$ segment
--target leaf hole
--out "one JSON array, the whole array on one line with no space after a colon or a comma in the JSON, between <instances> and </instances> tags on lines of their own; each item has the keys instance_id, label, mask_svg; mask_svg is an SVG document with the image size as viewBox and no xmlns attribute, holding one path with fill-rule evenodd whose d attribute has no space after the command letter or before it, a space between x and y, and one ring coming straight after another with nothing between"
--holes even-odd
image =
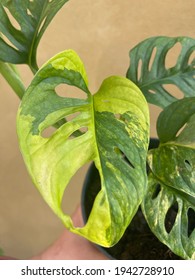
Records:
<instances>
[{"instance_id":1,"label":"leaf hole","mask_svg":"<svg viewBox=\"0 0 195 280\"><path fill-rule=\"evenodd\" d=\"M8 8L4 7L4 9L7 15L10 22L16 30L20 31L21 29L21 27L19 23L9 10Z\"/></svg>"},{"instance_id":2,"label":"leaf hole","mask_svg":"<svg viewBox=\"0 0 195 280\"><path fill-rule=\"evenodd\" d=\"M59 85L55 88L55 90L56 94L61 97L66 98L73 98L82 99L86 99L86 97L87 97L85 92L80 89L76 87L65 84L61 84Z\"/></svg>"},{"instance_id":3,"label":"leaf hole","mask_svg":"<svg viewBox=\"0 0 195 280\"><path fill-rule=\"evenodd\" d=\"M176 137L177 137L183 132L187 125L187 123L185 123L177 132Z\"/></svg>"},{"instance_id":4,"label":"leaf hole","mask_svg":"<svg viewBox=\"0 0 195 280\"><path fill-rule=\"evenodd\" d=\"M68 122L74 120L72 119L76 119L81 113L80 112L76 112L72 114L70 114L65 117Z\"/></svg>"},{"instance_id":5,"label":"leaf hole","mask_svg":"<svg viewBox=\"0 0 195 280\"><path fill-rule=\"evenodd\" d=\"M149 71L151 71L153 63L154 63L155 57L157 52L157 48L155 46L152 51L149 63L148 68Z\"/></svg>"},{"instance_id":6,"label":"leaf hole","mask_svg":"<svg viewBox=\"0 0 195 280\"><path fill-rule=\"evenodd\" d=\"M44 138L49 138L55 133L57 129L55 127L51 126L48 127L41 132L41 136Z\"/></svg>"},{"instance_id":7,"label":"leaf hole","mask_svg":"<svg viewBox=\"0 0 195 280\"><path fill-rule=\"evenodd\" d=\"M142 68L143 64L142 59L139 59L138 63L137 72L137 81L140 81L141 80Z\"/></svg>"},{"instance_id":8,"label":"leaf hole","mask_svg":"<svg viewBox=\"0 0 195 280\"><path fill-rule=\"evenodd\" d=\"M181 43L177 42L171 49L170 48L166 55L165 61L165 65L166 69L169 69L173 67L177 64L177 61L182 49L182 47Z\"/></svg>"},{"instance_id":9,"label":"leaf hole","mask_svg":"<svg viewBox=\"0 0 195 280\"><path fill-rule=\"evenodd\" d=\"M90 165L91 165L91 161L82 166L74 173L67 186L63 194L61 203L62 211L65 213L72 213L76 208L78 204L79 198L80 198L82 194L83 184L85 180L85 177ZM73 158L72 161L67 162L67 163L68 164L64 163L64 172L65 176L68 169L68 165L74 165L76 158ZM92 186L89 187L91 187L90 196L89 196L91 199L91 195L94 191L93 188L94 186L92 181ZM82 225L76 223L75 221L74 226L80 226ZM85 207L89 207L89 201L88 200ZM91 179L94 180L94 178ZM60 188L63 189L63 188L64 187ZM72 199L69 198L71 197Z\"/></svg>"},{"instance_id":10,"label":"leaf hole","mask_svg":"<svg viewBox=\"0 0 195 280\"><path fill-rule=\"evenodd\" d=\"M191 208L189 208L187 213L188 221L188 237L190 237L190 236L194 230L195 228L195 211Z\"/></svg>"},{"instance_id":11,"label":"leaf hole","mask_svg":"<svg viewBox=\"0 0 195 280\"><path fill-rule=\"evenodd\" d=\"M47 17L45 16L43 20L42 20L40 25L38 29L38 33L40 33L46 21Z\"/></svg>"},{"instance_id":12,"label":"leaf hole","mask_svg":"<svg viewBox=\"0 0 195 280\"><path fill-rule=\"evenodd\" d=\"M156 184L155 189L152 195L152 199L158 198L157 197L159 194L161 190L161 186L158 182L158 184Z\"/></svg>"},{"instance_id":13,"label":"leaf hole","mask_svg":"<svg viewBox=\"0 0 195 280\"><path fill-rule=\"evenodd\" d=\"M76 138L74 137L79 137L83 135L88 132L88 127L82 127L76 130L72 133L69 135L68 139L70 140Z\"/></svg>"},{"instance_id":14,"label":"leaf hole","mask_svg":"<svg viewBox=\"0 0 195 280\"><path fill-rule=\"evenodd\" d=\"M192 171L192 167L191 163L187 160L184 161L186 167L188 171Z\"/></svg>"},{"instance_id":15,"label":"leaf hole","mask_svg":"<svg viewBox=\"0 0 195 280\"><path fill-rule=\"evenodd\" d=\"M55 122L55 127L59 128L61 126L65 123L67 122L76 121L77 117L82 113L80 112L76 112L65 116L64 118L60 120L56 123ZM77 136L82 134L82 132L78 130L80 132L76 133L78 132L74 132L74 136Z\"/></svg>"},{"instance_id":16,"label":"leaf hole","mask_svg":"<svg viewBox=\"0 0 195 280\"><path fill-rule=\"evenodd\" d=\"M174 97L178 99L182 99L184 96L184 94L176 85L172 84L164 84L163 87L165 91L166 91Z\"/></svg>"},{"instance_id":17,"label":"leaf hole","mask_svg":"<svg viewBox=\"0 0 195 280\"><path fill-rule=\"evenodd\" d=\"M57 130L58 129L52 126L50 126L48 127L41 132L41 136L44 138L51 138ZM72 132L68 137L68 139L72 139L76 137L82 136L84 134L88 132L88 127L82 127Z\"/></svg>"},{"instance_id":18,"label":"leaf hole","mask_svg":"<svg viewBox=\"0 0 195 280\"><path fill-rule=\"evenodd\" d=\"M72 121L77 118L80 114L80 112L76 112L72 114L70 114L59 120L54 124L46 128L41 132L41 136L45 138L49 138L53 136L52 135L56 132L56 130L59 128L64 124L67 122ZM74 134L77 135L77 133ZM80 133L81 135L81 132Z\"/></svg>"},{"instance_id":19,"label":"leaf hole","mask_svg":"<svg viewBox=\"0 0 195 280\"><path fill-rule=\"evenodd\" d=\"M32 17L34 17L30 10L30 9L27 8L26 12L28 13L26 14Z\"/></svg>"},{"instance_id":20,"label":"leaf hole","mask_svg":"<svg viewBox=\"0 0 195 280\"><path fill-rule=\"evenodd\" d=\"M192 53L190 54L189 60L188 60L188 65L193 65L193 68L195 68L195 50L192 51ZM194 64L194 65L193 64Z\"/></svg>"},{"instance_id":21,"label":"leaf hole","mask_svg":"<svg viewBox=\"0 0 195 280\"><path fill-rule=\"evenodd\" d=\"M119 155L124 161L126 163L132 168L134 169L135 167L132 163L127 157L118 147L114 147L114 149L115 153Z\"/></svg>"},{"instance_id":22,"label":"leaf hole","mask_svg":"<svg viewBox=\"0 0 195 280\"><path fill-rule=\"evenodd\" d=\"M17 51L19 50L6 36L2 33L1 32L1 37L4 41L4 42Z\"/></svg>"},{"instance_id":23,"label":"leaf hole","mask_svg":"<svg viewBox=\"0 0 195 280\"><path fill-rule=\"evenodd\" d=\"M149 93L152 94L156 94L156 91L155 90L151 90L150 88Z\"/></svg>"},{"instance_id":24,"label":"leaf hole","mask_svg":"<svg viewBox=\"0 0 195 280\"><path fill-rule=\"evenodd\" d=\"M132 163L127 157L124 153L123 156L123 158L126 163L132 168L135 169L135 167Z\"/></svg>"},{"instance_id":25,"label":"leaf hole","mask_svg":"<svg viewBox=\"0 0 195 280\"><path fill-rule=\"evenodd\" d=\"M80 130L83 134L88 132L88 127L81 127Z\"/></svg>"},{"instance_id":26,"label":"leaf hole","mask_svg":"<svg viewBox=\"0 0 195 280\"><path fill-rule=\"evenodd\" d=\"M168 209L165 219L165 228L168 234L169 233L170 233L175 223L176 218L178 213L178 203L176 200L176 202L172 204L170 208Z\"/></svg>"}]
</instances>

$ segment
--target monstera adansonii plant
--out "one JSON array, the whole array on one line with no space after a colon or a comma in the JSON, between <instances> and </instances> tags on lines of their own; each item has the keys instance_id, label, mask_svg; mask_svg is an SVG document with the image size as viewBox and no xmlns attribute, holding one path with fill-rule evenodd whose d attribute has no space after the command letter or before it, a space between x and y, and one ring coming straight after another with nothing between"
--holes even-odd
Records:
<instances>
[{"instance_id":1,"label":"monstera adansonii plant","mask_svg":"<svg viewBox=\"0 0 195 280\"><path fill-rule=\"evenodd\" d=\"M195 110L195 39L186 37L171 38L162 36L150 38L140 43L130 51L130 66L127 73L127 78L114 76L105 79L97 93L91 94L88 87L87 77L83 64L77 54L71 50L62 52L51 59L39 70L37 62L37 48L42 36L52 19L68 0L19 0L15 1L1 0L0 5L0 72L22 101L17 115L17 128L21 150L27 167L34 183L47 203L60 218L68 229L94 242L107 247L116 244L130 223L140 204L146 219L151 229L161 242L165 243L173 252L186 259L195 259ZM80 167L93 161L100 174L101 180L101 189L96 198L86 225L82 228L74 227L71 218L62 211L62 198L69 182ZM148 152L149 130L149 118L147 101L163 109L157 121L157 131L160 142L159 147ZM35 75L26 91L15 64L27 64ZM57 89L60 84L75 88L83 92L85 98L61 97ZM166 66L170 51L179 44L180 50L173 66ZM55 131L47 137L44 132L49 127L56 127ZM174 93L176 86L183 95L179 101ZM151 169L147 177L146 171L146 160Z\"/></svg>"},{"instance_id":2,"label":"monstera adansonii plant","mask_svg":"<svg viewBox=\"0 0 195 280\"><path fill-rule=\"evenodd\" d=\"M148 105L143 95L137 86L124 77L113 76L104 80L98 92L92 95L88 88L87 76L83 64L77 54L71 50L67 50L50 59L37 73L27 90L22 100L17 119L17 128L21 150L28 169L33 181L45 200L70 231L77 233L96 243L106 247L111 246L118 242L137 210L146 192L147 178L145 165L148 146L149 130L149 122ZM62 211L62 200L64 192L70 180L80 167L92 161L95 163L101 178L101 189L96 197L88 220L85 226L81 228L74 227L71 218ZM85 94L85 98L62 97L57 94L56 89L59 84L65 84L82 90ZM44 137L44 130L65 119L64 124L59 127L48 137Z\"/></svg>"},{"instance_id":3,"label":"monstera adansonii plant","mask_svg":"<svg viewBox=\"0 0 195 280\"><path fill-rule=\"evenodd\" d=\"M145 168L149 134L149 123L148 108L145 98L137 86L124 77L111 77L105 80L97 93L93 95L89 92L86 74L81 60L74 51L66 51L59 54L49 61L39 70L37 62L37 48L43 34L56 13L69 0L41 0L37 1L25 0L12 1L2 0L0 4L0 72L22 101L17 118L17 127L20 145L26 164L33 181L45 200L60 218L68 229L84 236L92 241L105 246L110 246L114 244L120 239L135 213L145 194L147 185L147 178ZM61 203L64 191L72 177L82 165L94 161L100 173L102 186L97 196L87 224L82 228L75 228L69 216L63 213ZM60 97L57 93L57 88L60 83L83 90L85 98ZM27 64L35 75L30 85L26 91L15 64ZM53 125L57 130L48 137L44 137L44 130Z\"/></svg>"},{"instance_id":4,"label":"monstera adansonii plant","mask_svg":"<svg viewBox=\"0 0 195 280\"><path fill-rule=\"evenodd\" d=\"M142 210L151 229L161 242L165 244L176 254L185 259L195 259L195 39L186 37L171 38L167 37L154 37L146 40L137 45L130 53L130 59L131 63L126 76L133 81L142 91L148 102L160 107L162 110L157 121L157 131L160 143L159 147L148 152L148 162L150 169L148 184L148 189L142 204ZM166 59L169 53L176 45L180 48L179 53L175 60L175 64L171 67L166 67ZM175 87L179 88L181 98L178 100L174 95ZM173 87L166 87L170 85Z\"/></svg>"}]
</instances>

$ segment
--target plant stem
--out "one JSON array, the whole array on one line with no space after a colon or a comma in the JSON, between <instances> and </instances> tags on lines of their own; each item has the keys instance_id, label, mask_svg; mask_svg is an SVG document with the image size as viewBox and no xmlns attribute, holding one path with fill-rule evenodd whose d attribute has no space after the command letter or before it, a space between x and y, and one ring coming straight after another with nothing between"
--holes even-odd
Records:
<instances>
[{"instance_id":1,"label":"plant stem","mask_svg":"<svg viewBox=\"0 0 195 280\"><path fill-rule=\"evenodd\" d=\"M25 89L24 85L21 80L14 65L2 62L0 62L0 72L5 79L17 95L21 100L24 94L25 90Z\"/></svg>"},{"instance_id":2,"label":"plant stem","mask_svg":"<svg viewBox=\"0 0 195 280\"><path fill-rule=\"evenodd\" d=\"M30 69L33 74L34 76L38 70L38 68L36 69L32 67L30 67Z\"/></svg>"},{"instance_id":3,"label":"plant stem","mask_svg":"<svg viewBox=\"0 0 195 280\"><path fill-rule=\"evenodd\" d=\"M28 64L28 65L30 69L34 76L36 74L39 69L37 64L35 61L34 66L32 64Z\"/></svg>"}]
</instances>

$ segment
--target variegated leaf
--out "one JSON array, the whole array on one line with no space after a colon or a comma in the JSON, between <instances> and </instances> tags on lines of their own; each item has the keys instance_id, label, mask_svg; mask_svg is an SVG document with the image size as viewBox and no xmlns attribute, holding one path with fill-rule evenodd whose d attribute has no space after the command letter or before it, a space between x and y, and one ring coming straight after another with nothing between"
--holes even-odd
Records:
<instances>
[{"instance_id":1,"label":"variegated leaf","mask_svg":"<svg viewBox=\"0 0 195 280\"><path fill-rule=\"evenodd\" d=\"M158 238L170 248L175 253L185 259L195 259L195 97L190 97L177 101L166 107L159 117L157 125L159 138L161 142L160 146L156 149L151 150L148 155L148 160L152 174L149 181L149 190L144 200L143 207L146 218L150 226ZM166 226L168 222L170 225Z\"/></svg>"},{"instance_id":2,"label":"variegated leaf","mask_svg":"<svg viewBox=\"0 0 195 280\"><path fill-rule=\"evenodd\" d=\"M145 166L148 143L149 124L148 107L144 97L138 88L126 78L115 76L106 78L97 93L93 95L89 92L86 74L82 62L74 51L69 50L59 54L50 60L39 70L25 94L18 112L17 128L21 150L29 172L36 186L47 203L60 218L68 229L87 238L92 241L104 246L111 246L119 240L136 212L142 200L146 190L147 180ZM81 228L74 227L71 218L62 211L62 197L69 182L78 169L93 160L101 176L101 189L96 198L88 220L85 226ZM81 89L85 94L85 98L60 97L56 92L56 87L60 84L66 84ZM43 130L70 115L74 117L64 124L48 137L43 137ZM84 128L83 134L73 138L75 132Z\"/></svg>"}]
</instances>

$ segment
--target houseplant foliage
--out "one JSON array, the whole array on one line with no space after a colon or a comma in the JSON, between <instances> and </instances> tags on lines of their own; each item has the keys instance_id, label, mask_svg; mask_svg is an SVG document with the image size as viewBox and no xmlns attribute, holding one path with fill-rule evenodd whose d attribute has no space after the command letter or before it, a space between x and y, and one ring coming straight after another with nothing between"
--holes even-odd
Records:
<instances>
[{"instance_id":1,"label":"houseplant foliage","mask_svg":"<svg viewBox=\"0 0 195 280\"><path fill-rule=\"evenodd\" d=\"M68 0L41 0L37 1L31 0L19 0L15 1L5 0L1 0L0 7L0 15L1 19L0 24L0 30L4 37L0 38L0 60L14 64L28 64L34 73L38 70L36 58L36 54L38 45L43 34L49 24L57 12ZM11 15L15 20L15 25L11 20Z\"/></svg>"},{"instance_id":2,"label":"houseplant foliage","mask_svg":"<svg viewBox=\"0 0 195 280\"><path fill-rule=\"evenodd\" d=\"M164 108L173 102L177 100L177 99L170 90L165 87L167 85L174 85L178 87L186 98L194 96L195 87L194 80L194 67L195 63L194 56L194 39L187 37L179 37L173 38L162 36L158 37L153 37L143 41L133 48L130 52L130 59L131 63L127 73L127 77L137 84L145 96L148 102L158 106ZM166 62L166 58L171 50L176 45L180 45L180 52L173 67L167 67ZM139 74L139 63L141 65Z\"/></svg>"},{"instance_id":3,"label":"houseplant foliage","mask_svg":"<svg viewBox=\"0 0 195 280\"><path fill-rule=\"evenodd\" d=\"M132 79L140 88L149 102L162 108L163 110L158 119L157 124L157 131L160 142L159 147L148 152L148 161L151 171L149 178L148 190L142 204L142 209L149 225L156 236L174 252L178 255L188 259L195 259L195 185L195 152L194 148L195 140L194 134L195 122L195 60L194 56L195 46L195 39L183 37L176 38L159 37L148 39L136 46L130 53L131 64L127 72L127 77ZM177 43L181 43L181 50L173 67L167 69L165 63L166 57L171 48ZM167 91L163 86L167 84L172 84L177 86L182 92L184 97L179 101L173 96L171 91ZM138 76L138 66L140 60L142 61L139 79ZM153 61L149 71L149 66L151 58ZM152 59L152 54L155 48L155 54ZM171 218L171 209L173 213Z\"/></svg>"},{"instance_id":4,"label":"houseplant foliage","mask_svg":"<svg viewBox=\"0 0 195 280\"><path fill-rule=\"evenodd\" d=\"M92 95L88 90L86 74L82 63L76 53L70 50L59 54L47 62L38 72L26 92L19 110L17 125L21 148L27 166L35 184L48 204L62 220L68 229L83 236L96 243L106 246L110 246L118 242L130 222L143 198L146 186L146 175L145 164L148 142L148 109L145 99L139 89L127 79L122 77L110 77L105 80L96 94ZM93 160L101 176L101 189L96 198L89 218L86 225L82 228L74 228L70 217L62 213L61 204L64 190L71 178L79 168ZM64 98L57 95L55 89L59 83L63 83L80 88L86 93L86 99L72 98ZM49 137L45 139L41 134L45 129L74 113L72 120L66 122ZM76 137L71 138L74 132L85 127L87 131ZM141 177L139 183L136 182L137 176Z\"/></svg>"},{"instance_id":5,"label":"houseplant foliage","mask_svg":"<svg viewBox=\"0 0 195 280\"><path fill-rule=\"evenodd\" d=\"M20 79L20 77L13 64L27 64L34 74L38 70L37 59L37 48L41 38L52 19L58 11L68 0L42 0L38 1L30 0L18 0L14 1L6 0L0 0L0 35L0 71L18 96L22 98L25 90L23 84Z\"/></svg>"},{"instance_id":6,"label":"houseplant foliage","mask_svg":"<svg viewBox=\"0 0 195 280\"><path fill-rule=\"evenodd\" d=\"M50 60L37 72L22 101L18 116L17 126L21 149L29 171L37 187L47 202L58 216L62 219L67 228L82 235L95 242L106 246L110 246L119 240L130 222L143 198L146 186L146 177L145 164L148 142L148 125L149 121L147 104L144 97L139 89L127 79L122 77L111 77L105 80L97 93L93 97L87 86L87 77L82 62L75 52L70 50L60 53ZM3 19L1 29L3 36L1 42L2 54L7 51L6 55L1 58L2 62L17 63L26 63L34 73L37 71L36 50L41 37L45 28L54 14L66 1L59 1L60 5L55 1L27 1L21 5L12 1L1 1ZM102 183L102 190L97 197L90 219L83 229L75 229L69 216L62 213L61 202L64 190L69 181L78 168L92 159L101 173ZM86 99L62 98L56 94L55 89L61 82L83 90L86 94ZM50 125L57 127L57 131L47 140L40 133ZM8 17L10 12L21 28L19 33ZM66 122L65 117L75 114L79 113L73 120ZM19 85L19 77L16 73L15 84L11 84L14 89ZM141 178L139 188L135 183L137 175ZM124 186L118 193L114 190L119 184ZM20 43L26 43L25 38L28 42L24 51ZM130 192L135 193L131 198L135 203L129 202ZM83 127L88 130L84 134L79 130ZM30 29L26 29L27 25L22 23L24 17ZM122 180L120 174L126 172L126 176ZM7 80L11 82L8 75L2 72ZM52 173L52 179L48 174L49 169ZM102 138L103 134L107 138L107 142ZM7 49L7 42L4 37L10 42ZM10 58L6 62L6 58L10 54ZM23 92L17 95L23 97ZM32 26L32 33L28 33ZM72 140L70 136L77 136ZM47 160L50 154L51 161ZM109 131L112 126L114 131ZM134 187L138 190L133 192ZM14 68L9 65L10 70ZM130 142L126 145L128 138ZM37 174L42 170L41 174Z\"/></svg>"},{"instance_id":7,"label":"houseplant foliage","mask_svg":"<svg viewBox=\"0 0 195 280\"><path fill-rule=\"evenodd\" d=\"M39 69L36 57L37 47L44 32L56 13L68 1L44 0L7 1L3 0L0 3L0 71L22 101L17 115L17 128L20 146L26 165L34 183L44 199L69 230L105 247L115 245L123 234L140 206L151 229L159 239L169 247L173 252L186 259L195 259L195 234L194 227L195 205L195 184L194 121L195 61L192 57L195 49L195 39L184 37L171 38L159 36L147 39L132 49L130 53L130 65L126 78L115 76L105 79L97 93L93 94L89 91L87 75L83 63L77 54L71 50L64 51L54 56ZM62 211L61 203L64 192L70 180L80 167L92 161L96 164L101 180L101 189L95 199L88 221L83 228L75 228L70 217ZM157 122L157 130L160 142L159 147L148 152L149 132L149 120L147 101L163 108ZM27 64L35 75L26 91L14 64ZM60 97L56 89L61 83L83 91L85 98ZM182 47L174 66L168 69L165 62L168 52L178 43ZM182 92L184 97L179 101L165 86L168 84L176 85ZM44 131L51 126L57 128L49 137L44 136ZM148 178L146 172L146 163L147 157L150 170ZM175 216L170 220L170 210L174 210ZM13 23L13 17L17 24Z\"/></svg>"}]
</instances>

